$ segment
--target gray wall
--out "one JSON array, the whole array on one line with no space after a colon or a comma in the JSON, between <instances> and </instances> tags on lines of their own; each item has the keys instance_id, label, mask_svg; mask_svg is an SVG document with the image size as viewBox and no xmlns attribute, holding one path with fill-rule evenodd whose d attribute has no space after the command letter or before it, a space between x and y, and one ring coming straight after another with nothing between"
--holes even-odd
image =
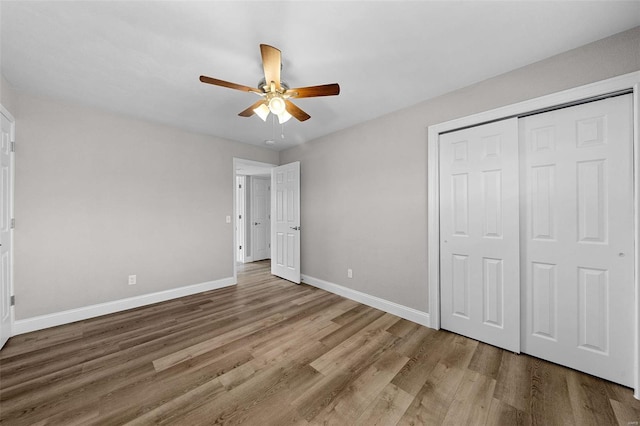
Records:
<instances>
[{"instance_id":1,"label":"gray wall","mask_svg":"<svg viewBox=\"0 0 640 426\"><path fill-rule=\"evenodd\" d=\"M71 104L14 91L0 78L0 101L17 120L15 268L16 320L229 277L233 275L232 224L225 224L225 216L232 214L233 169L232 156L281 165L299 159L302 164L302 273L427 312L427 278L426 128L430 125L640 69L640 27L609 38L311 142L280 153L212 137L199 135ZM127 286L128 274L138 275L138 285ZM354 279L346 279L346 268L353 268Z\"/></svg>"},{"instance_id":2,"label":"gray wall","mask_svg":"<svg viewBox=\"0 0 640 426\"><path fill-rule=\"evenodd\" d=\"M277 164L278 152L221 139L182 131L56 100L42 98L16 91L11 112L16 120L17 144L15 192L15 268L16 320L226 278L233 276L233 225L225 223L225 217L233 214L233 156ZM129 286L126 279L131 274L137 274L137 285Z\"/></svg>"},{"instance_id":3,"label":"gray wall","mask_svg":"<svg viewBox=\"0 0 640 426\"><path fill-rule=\"evenodd\" d=\"M428 313L427 258L427 126L619 75L640 70L640 27L628 31L399 111L282 152L279 157L282 164L301 160L302 273ZM347 268L353 268L353 279L347 279Z\"/></svg>"}]
</instances>

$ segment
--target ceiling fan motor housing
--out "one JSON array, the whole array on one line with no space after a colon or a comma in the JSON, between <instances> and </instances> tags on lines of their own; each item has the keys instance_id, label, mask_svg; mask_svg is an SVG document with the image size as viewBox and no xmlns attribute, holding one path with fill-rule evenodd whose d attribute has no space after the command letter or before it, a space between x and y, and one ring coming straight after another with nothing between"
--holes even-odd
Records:
<instances>
[{"instance_id":1,"label":"ceiling fan motor housing","mask_svg":"<svg viewBox=\"0 0 640 426\"><path fill-rule=\"evenodd\" d=\"M266 80L267 79L263 78L258 82L257 87L264 91L266 94L268 91L269 85L267 85ZM282 93L286 92L290 87L289 86L286 82L281 81L280 84L282 89L281 92Z\"/></svg>"}]
</instances>

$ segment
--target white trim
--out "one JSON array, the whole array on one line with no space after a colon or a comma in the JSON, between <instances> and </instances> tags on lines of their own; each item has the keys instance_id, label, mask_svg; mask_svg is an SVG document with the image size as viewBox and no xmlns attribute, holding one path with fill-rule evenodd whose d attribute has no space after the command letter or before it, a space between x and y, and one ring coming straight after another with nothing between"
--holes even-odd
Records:
<instances>
[{"instance_id":1,"label":"white trim","mask_svg":"<svg viewBox=\"0 0 640 426\"><path fill-rule=\"evenodd\" d=\"M15 219L15 152L12 150L10 154L11 184L9 189L10 205L10 215L11 219ZM14 253L15 249L14 236L14 229L11 229L10 233L11 249L9 263L10 272L9 273L9 292L11 296L15 295L14 278ZM9 111L0 103L0 114L5 116L10 122L11 126L9 138L11 143L15 145L16 125L15 119ZM15 335L14 326L15 328L15 306L10 306L9 331L9 337Z\"/></svg>"},{"instance_id":2,"label":"white trim","mask_svg":"<svg viewBox=\"0 0 640 426\"><path fill-rule=\"evenodd\" d=\"M634 125L633 147L634 151L635 234L635 293L636 297L635 332L635 397L640 400L640 276L640 223L638 216L640 209L639 199L640 195L640 161L639 157L640 145L640 70L631 73L514 104L434 125L428 127L428 190L428 265L429 269L428 278L429 310L432 328L440 329L440 316L439 265L440 261L439 246L439 215L438 146L439 137L441 133L505 118L522 115L530 112L623 90L633 89Z\"/></svg>"},{"instance_id":3,"label":"white trim","mask_svg":"<svg viewBox=\"0 0 640 426\"><path fill-rule=\"evenodd\" d=\"M392 302L332 283L319 279L305 275L301 275L302 282L324 290L361 303L408 320L428 327L430 326L430 314Z\"/></svg>"},{"instance_id":4,"label":"white trim","mask_svg":"<svg viewBox=\"0 0 640 426\"><path fill-rule=\"evenodd\" d=\"M633 164L634 186L634 221L635 231L634 235L635 239L634 268L635 290L635 308L636 306L635 319L636 333L635 352L634 398L640 399L640 283L640 220L639 216L640 208L640 112L640 81L634 85L633 102L634 113L633 116L633 144L634 160Z\"/></svg>"},{"instance_id":5,"label":"white trim","mask_svg":"<svg viewBox=\"0 0 640 426\"><path fill-rule=\"evenodd\" d=\"M427 214L428 244L428 256L427 260L428 268L429 312L431 319L431 328L440 329L440 258L439 250L440 234L439 177L439 134L431 125L428 130L428 144L427 148L428 154L428 210Z\"/></svg>"},{"instance_id":6,"label":"white trim","mask_svg":"<svg viewBox=\"0 0 640 426\"><path fill-rule=\"evenodd\" d=\"M634 85L640 80L640 70L631 73L559 92L528 100L472 115L429 126L429 130L433 129L437 134L487 122L525 114L542 109L549 108L559 105L591 98L602 95L627 89L633 89Z\"/></svg>"},{"instance_id":7,"label":"white trim","mask_svg":"<svg viewBox=\"0 0 640 426\"><path fill-rule=\"evenodd\" d=\"M128 298L64 311L50 314L43 315L15 321L13 331L13 335L21 334L70 323L96 317L139 307L182 297L203 292L231 286L236 284L236 280L232 277L201 283L163 291Z\"/></svg>"},{"instance_id":8,"label":"white trim","mask_svg":"<svg viewBox=\"0 0 640 426\"><path fill-rule=\"evenodd\" d=\"M236 251L236 262L246 263L246 220L247 220L245 211L246 209L246 176L235 174L234 204L235 208L233 219L234 226L235 242L234 246ZM240 200L238 199L238 195L240 195ZM240 241L238 241L238 237L240 237ZM242 245L242 249L238 248Z\"/></svg>"},{"instance_id":9,"label":"white trim","mask_svg":"<svg viewBox=\"0 0 640 426\"><path fill-rule=\"evenodd\" d=\"M233 263L233 280L237 282L237 264L236 257L237 237L237 233L233 227L236 223L236 219L238 214L236 205L237 201L236 199L237 195L236 186L237 181L236 164L238 159L233 156L232 163L232 183L233 187L232 196L232 230L233 238L232 236L233 244L232 246L233 250L233 257L232 255ZM244 257L243 260L247 260Z\"/></svg>"}]
</instances>

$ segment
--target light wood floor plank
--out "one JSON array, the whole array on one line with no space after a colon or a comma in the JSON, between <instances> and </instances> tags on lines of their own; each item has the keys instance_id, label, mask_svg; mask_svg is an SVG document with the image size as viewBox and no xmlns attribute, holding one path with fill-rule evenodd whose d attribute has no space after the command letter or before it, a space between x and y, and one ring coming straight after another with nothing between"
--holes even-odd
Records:
<instances>
[{"instance_id":1,"label":"light wood floor plank","mask_svg":"<svg viewBox=\"0 0 640 426\"><path fill-rule=\"evenodd\" d=\"M525 355L518 355L445 331L437 331L307 285L296 285L270 275L269 261L240 266L237 285L11 338L0 354L0 425L207 425L211 424L274 425L439 425L443 424L522 425L640 424L640 404L631 389Z\"/></svg>"},{"instance_id":2,"label":"light wood floor plank","mask_svg":"<svg viewBox=\"0 0 640 426\"><path fill-rule=\"evenodd\" d=\"M343 424L347 425L354 424L366 409L379 395L408 360L408 358L392 350L383 353L378 360L354 379L351 385L342 391L340 395L315 418L313 424Z\"/></svg>"},{"instance_id":3,"label":"light wood floor plank","mask_svg":"<svg viewBox=\"0 0 640 426\"><path fill-rule=\"evenodd\" d=\"M354 424L359 426L396 425L414 399L414 396L404 391L392 383L388 383L376 399L372 401Z\"/></svg>"},{"instance_id":4,"label":"light wood floor plank","mask_svg":"<svg viewBox=\"0 0 640 426\"><path fill-rule=\"evenodd\" d=\"M487 425L501 425L524 426L528 426L532 424L531 416L493 397L486 422Z\"/></svg>"},{"instance_id":5,"label":"light wood floor plank","mask_svg":"<svg viewBox=\"0 0 640 426\"><path fill-rule=\"evenodd\" d=\"M454 367L450 367L439 362L430 373L424 385L418 393L398 424L403 425L441 425L448 413L457 391L464 377L465 370Z\"/></svg>"},{"instance_id":6,"label":"light wood floor plank","mask_svg":"<svg viewBox=\"0 0 640 426\"><path fill-rule=\"evenodd\" d=\"M481 425L485 424L488 416L496 383L495 380L471 370L466 370L462 380L457 390L443 423L445 425L463 425L477 424Z\"/></svg>"}]
</instances>

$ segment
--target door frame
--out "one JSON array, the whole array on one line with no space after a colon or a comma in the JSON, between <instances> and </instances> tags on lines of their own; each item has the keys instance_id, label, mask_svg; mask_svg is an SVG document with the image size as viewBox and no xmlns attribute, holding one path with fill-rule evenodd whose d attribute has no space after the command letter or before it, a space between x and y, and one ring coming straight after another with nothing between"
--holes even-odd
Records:
<instances>
[{"instance_id":1,"label":"door frame","mask_svg":"<svg viewBox=\"0 0 640 426\"><path fill-rule=\"evenodd\" d=\"M236 177L238 174L242 175L242 173L237 173L238 168L243 165L250 167L271 168L278 166L270 163L261 162L237 157L233 157L232 162L232 189L233 187L232 195L232 205L233 219L237 218L237 208L236 199L237 195L236 186ZM237 283L237 263L236 259L237 253L237 234L234 228L233 231L232 257L233 261L233 277L234 283ZM232 223L234 227L236 223L234 219ZM245 207L245 216L246 214L246 205ZM246 254L245 256L244 255L246 261ZM246 241L246 234L245 239Z\"/></svg>"},{"instance_id":2,"label":"door frame","mask_svg":"<svg viewBox=\"0 0 640 426\"><path fill-rule=\"evenodd\" d=\"M508 118L524 116L550 109L579 103L608 95L627 92L633 94L633 145L634 241L635 332L634 353L634 397L640 399L640 247L640 175L640 71L638 71L536 98L434 125L428 127L427 148L427 196L428 206L427 217L428 275L429 327L436 329L440 329L440 232L439 173L439 135L448 132Z\"/></svg>"},{"instance_id":3,"label":"door frame","mask_svg":"<svg viewBox=\"0 0 640 426\"><path fill-rule=\"evenodd\" d=\"M245 193L246 187L246 176L235 174L235 201L234 205L236 210L233 215L235 223L236 229L234 230L236 238L236 242L234 246L236 250L235 262L245 263L246 255L245 257L246 249L245 243L246 239L245 237L246 225L246 216L245 212L246 208L246 197ZM241 199L237 199L240 195Z\"/></svg>"},{"instance_id":4,"label":"door frame","mask_svg":"<svg viewBox=\"0 0 640 426\"><path fill-rule=\"evenodd\" d=\"M15 218L14 206L15 206L14 198L15 192L15 150L12 150L10 157L11 177L11 184L9 189L10 205L10 213L11 219ZM15 249L14 240L14 230L13 226L10 232L11 248L9 256L9 266L10 270L9 277L9 292L11 296L15 296L14 279L14 253ZM4 115L9 120L11 125L10 134L10 142L15 144L15 132L16 120L8 110L0 103L0 114ZM15 304L10 304L9 321L9 338L14 335L15 311Z\"/></svg>"}]
</instances>

